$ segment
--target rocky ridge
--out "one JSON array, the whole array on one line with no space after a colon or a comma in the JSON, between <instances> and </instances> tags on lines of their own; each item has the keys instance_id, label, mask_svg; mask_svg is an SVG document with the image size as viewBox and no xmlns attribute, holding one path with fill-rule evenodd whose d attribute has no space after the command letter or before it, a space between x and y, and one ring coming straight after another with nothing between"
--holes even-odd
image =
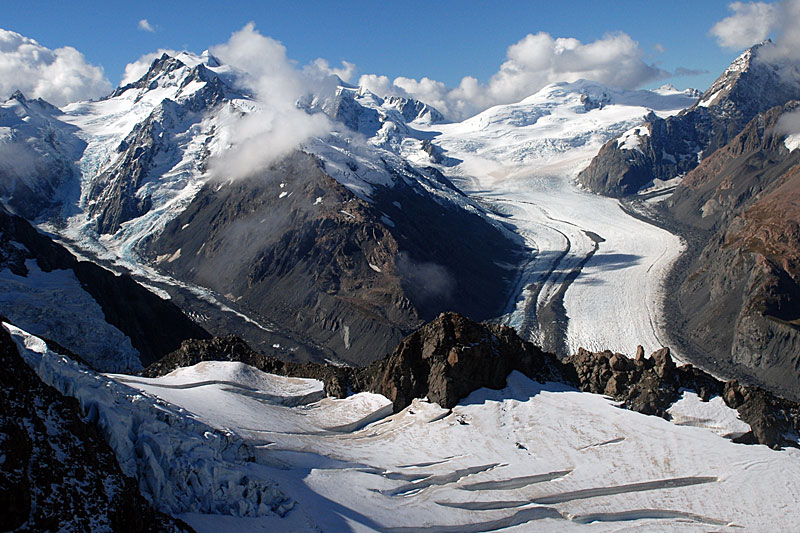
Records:
<instances>
[{"instance_id":1,"label":"rocky ridge","mask_svg":"<svg viewBox=\"0 0 800 533\"><path fill-rule=\"evenodd\" d=\"M645 414L669 418L668 409L680 396L683 390L694 390L705 402L714 396L721 396L729 407L736 409L752 429L741 441L768 445L772 447L797 446L796 436L800 431L800 405L777 397L759 388L745 386L736 381L722 382L690 365L676 366L667 347L645 357L641 346L634 359L612 352L591 353L583 349L563 361L518 337L513 329L503 326L480 324L456 314L446 312L407 337L388 355L366 367L357 368L328 365L286 363L257 354L238 338L219 338L209 341L187 341L177 350L143 372L151 377L165 374L176 368L210 360L233 360L247 363L266 372L323 380L328 395L342 397L349 392L367 391L381 394L390 399L396 412L410 405L413 398L424 398L450 409L470 393L482 387L497 389L505 386L507 374L516 370L535 380L561 382L592 393L609 395L623 407Z\"/></svg>"},{"instance_id":2,"label":"rocky ridge","mask_svg":"<svg viewBox=\"0 0 800 533\"><path fill-rule=\"evenodd\" d=\"M793 398L800 397L797 368L800 339L798 308L800 300L800 265L797 251L800 247L798 200L800 193L800 152L789 150L785 144L786 135L780 126L782 119L798 112L800 102L790 102L758 115L727 145L704 160L665 203L666 214L684 224L679 230L684 234L703 235L671 274L677 289L675 298L667 304L667 312L675 318L674 337L684 351L703 363Z\"/></svg>"}]
</instances>

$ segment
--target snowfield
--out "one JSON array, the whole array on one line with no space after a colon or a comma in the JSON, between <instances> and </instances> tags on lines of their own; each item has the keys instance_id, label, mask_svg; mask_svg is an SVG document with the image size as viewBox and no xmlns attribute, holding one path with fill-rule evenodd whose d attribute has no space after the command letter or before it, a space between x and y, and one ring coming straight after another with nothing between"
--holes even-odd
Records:
<instances>
[{"instance_id":1,"label":"snowfield","mask_svg":"<svg viewBox=\"0 0 800 533\"><path fill-rule=\"evenodd\" d=\"M533 253L520 279L516 299L502 321L516 328L523 337L565 356L576 352L578 347L633 354L640 343L648 354L666 344L661 315L662 281L683 247L678 237L626 214L618 201L581 191L573 181L579 171L586 167L605 141L627 132L629 144L648 131L638 126L650 110L663 117L676 113L696 100L683 92L618 91L587 81L553 84L519 103L495 107L461 123L429 126L426 131L434 135L433 142L443 148L445 156L459 163L442 169L462 191L493 208L523 236ZM404 143L405 156L420 164L429 157L414 140Z\"/></svg>"},{"instance_id":2,"label":"snowfield","mask_svg":"<svg viewBox=\"0 0 800 533\"><path fill-rule=\"evenodd\" d=\"M145 494L169 496L184 487L162 507L176 513L199 531L420 531L612 531L796 531L796 510L800 500L800 450L773 451L766 447L735 444L716 433L746 429L733 412L714 400L705 404L688 393L672 408L684 426L617 408L610 400L553 383L539 384L513 372L503 390L480 389L449 411L421 399L394 415L387 399L374 394L358 394L342 400L321 397L320 382L268 375L239 363L204 363L153 379L121 375L99 376L48 350L42 341L7 324L26 360L44 380L80 400L82 407L101 423L126 471L136 471ZM192 488L220 482L227 488L211 494L200 491L194 503L183 479L171 476L190 475ZM139 440L135 447L124 445L133 436Z\"/></svg>"}]
</instances>

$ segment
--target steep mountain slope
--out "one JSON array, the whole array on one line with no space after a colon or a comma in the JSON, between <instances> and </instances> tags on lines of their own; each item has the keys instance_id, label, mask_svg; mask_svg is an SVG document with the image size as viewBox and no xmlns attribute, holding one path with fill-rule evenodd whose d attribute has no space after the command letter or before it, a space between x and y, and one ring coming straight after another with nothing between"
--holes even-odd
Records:
<instances>
[{"instance_id":1,"label":"steep mountain slope","mask_svg":"<svg viewBox=\"0 0 800 533\"><path fill-rule=\"evenodd\" d=\"M782 122L798 112L799 102L791 102L758 115L730 143L707 158L687 176L667 203L670 214L685 225L683 230L703 236L673 275L680 288L671 310L680 320L675 327L675 337L687 346L687 351L729 374L745 376L795 398L800 397L800 358L800 330L798 326L800 303L800 270L798 264L800 205L800 152L791 148Z\"/></svg>"},{"instance_id":2,"label":"steep mountain slope","mask_svg":"<svg viewBox=\"0 0 800 533\"><path fill-rule=\"evenodd\" d=\"M60 207L66 202L77 200L78 188L74 185L78 172L74 163L83 151L85 144L77 135L77 128L60 120L61 110L41 99L28 100L18 91L0 106L0 201L27 219L35 219L53 214L53 210Z\"/></svg>"},{"instance_id":3,"label":"steep mountain slope","mask_svg":"<svg viewBox=\"0 0 800 533\"><path fill-rule=\"evenodd\" d=\"M604 145L588 167L579 174L578 181L589 190L602 194L615 197L633 194L656 180L666 181L681 176L695 168L699 162L730 141L757 114L800 97L800 72L794 63L770 60L768 55L774 45L769 40L747 50L731 64L694 105L678 115L664 119L649 115L643 124Z\"/></svg>"},{"instance_id":4,"label":"steep mountain slope","mask_svg":"<svg viewBox=\"0 0 800 533\"><path fill-rule=\"evenodd\" d=\"M182 214L167 225L165 231L146 246L149 254L172 276L208 287L234 301L248 316L263 317L279 326L297 331L330 353L347 361L364 364L389 351L404 334L444 309L454 309L485 320L503 312L514 273L503 266L520 262L519 247L506 231L430 192L457 196L444 178L437 181L410 168L394 168L385 160L381 172L395 183L370 185L369 195L363 200L326 174L326 161L298 152L253 178L219 186L211 184L205 187Z\"/></svg>"},{"instance_id":5,"label":"steep mountain slope","mask_svg":"<svg viewBox=\"0 0 800 533\"><path fill-rule=\"evenodd\" d=\"M78 260L65 249L38 231L22 218L12 215L0 206L0 313L36 334L52 339L73 352L80 353L93 368L100 371L134 371L148 365L179 346L182 340L193 338L207 338L208 334L184 315L178 308L139 285L128 276L118 276L92 263Z\"/></svg>"}]
</instances>

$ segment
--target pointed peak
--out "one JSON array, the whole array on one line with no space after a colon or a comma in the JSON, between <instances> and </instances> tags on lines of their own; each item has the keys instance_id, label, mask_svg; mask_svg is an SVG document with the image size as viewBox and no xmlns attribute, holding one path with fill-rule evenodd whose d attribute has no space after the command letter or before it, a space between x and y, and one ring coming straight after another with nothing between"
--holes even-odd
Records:
<instances>
[{"instance_id":1,"label":"pointed peak","mask_svg":"<svg viewBox=\"0 0 800 533\"><path fill-rule=\"evenodd\" d=\"M16 90L10 97L9 100L16 100L24 104L28 101L20 90Z\"/></svg>"},{"instance_id":2,"label":"pointed peak","mask_svg":"<svg viewBox=\"0 0 800 533\"><path fill-rule=\"evenodd\" d=\"M214 68L222 66L222 62L207 49L203 51L200 57L202 61L207 67Z\"/></svg>"}]
</instances>

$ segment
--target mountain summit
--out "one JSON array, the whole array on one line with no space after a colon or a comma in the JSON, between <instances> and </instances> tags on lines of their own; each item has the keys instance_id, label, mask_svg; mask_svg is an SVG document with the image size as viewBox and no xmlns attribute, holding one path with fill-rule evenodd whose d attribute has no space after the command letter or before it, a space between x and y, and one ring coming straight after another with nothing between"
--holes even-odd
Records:
<instances>
[{"instance_id":1,"label":"mountain summit","mask_svg":"<svg viewBox=\"0 0 800 533\"><path fill-rule=\"evenodd\" d=\"M800 97L800 71L795 63L771 60L769 52L775 47L769 40L747 49L732 63L695 104L676 116L663 119L656 116L648 116L636 135L635 145L619 137L606 143L592 161L590 165L579 174L578 181L591 191L610 196L622 196L635 193L657 179L664 181L684 175L697 166L700 161L730 141L757 114Z\"/></svg>"}]
</instances>

